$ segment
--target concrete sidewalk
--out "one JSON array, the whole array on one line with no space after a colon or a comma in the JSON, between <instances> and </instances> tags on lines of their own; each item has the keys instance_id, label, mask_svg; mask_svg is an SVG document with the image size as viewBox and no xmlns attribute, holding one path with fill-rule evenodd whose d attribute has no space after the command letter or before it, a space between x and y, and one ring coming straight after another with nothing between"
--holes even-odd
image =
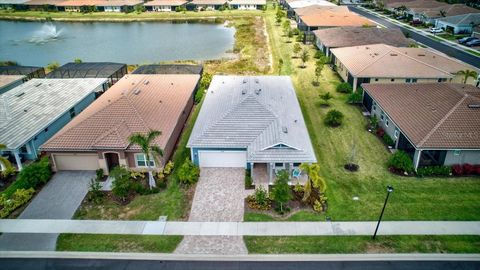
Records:
<instances>
[{"instance_id":1,"label":"concrete sidewalk","mask_svg":"<svg viewBox=\"0 0 480 270\"><path fill-rule=\"evenodd\" d=\"M143 235L184 235L207 236L291 236L310 235L325 236L372 235L375 229L376 222L191 222L139 221L111 221L89 220L51 220L5 219L0 221L0 232L7 233L69 233L92 234L120 234ZM480 235L480 222L474 221L386 221L381 223L378 233L380 235Z\"/></svg>"}]
</instances>

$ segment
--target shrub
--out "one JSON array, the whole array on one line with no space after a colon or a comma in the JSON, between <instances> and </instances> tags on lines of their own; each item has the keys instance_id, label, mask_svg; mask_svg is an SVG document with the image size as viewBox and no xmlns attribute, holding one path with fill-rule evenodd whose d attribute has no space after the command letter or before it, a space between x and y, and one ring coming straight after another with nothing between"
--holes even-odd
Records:
<instances>
[{"instance_id":1,"label":"shrub","mask_svg":"<svg viewBox=\"0 0 480 270\"><path fill-rule=\"evenodd\" d=\"M92 178L89 184L89 187L88 200L97 204L101 203L104 195L102 191L101 190L101 185L99 182Z\"/></svg>"},{"instance_id":2,"label":"shrub","mask_svg":"<svg viewBox=\"0 0 480 270\"><path fill-rule=\"evenodd\" d=\"M385 133L382 138L383 138L384 143L388 146L393 146L395 143L393 139L387 134Z\"/></svg>"},{"instance_id":3,"label":"shrub","mask_svg":"<svg viewBox=\"0 0 480 270\"><path fill-rule=\"evenodd\" d=\"M17 189L9 199L4 193L0 197L0 218L4 218L9 216L14 210L28 202L33 196L33 195L35 191L32 187L28 189Z\"/></svg>"},{"instance_id":4,"label":"shrub","mask_svg":"<svg viewBox=\"0 0 480 270\"><path fill-rule=\"evenodd\" d=\"M275 184L272 190L272 196L274 201L280 206L279 209L275 209L281 214L285 213L283 212L289 209L286 208L284 209L283 205L289 201L292 197L291 189L290 188L288 184L289 177L289 173L285 170L282 170L277 174L277 178L275 182Z\"/></svg>"},{"instance_id":5,"label":"shrub","mask_svg":"<svg viewBox=\"0 0 480 270\"><path fill-rule=\"evenodd\" d=\"M113 169L110 173L110 176L115 179L114 180L112 184L112 193L124 201L130 192L133 188L133 186L132 182L130 178L130 173L126 168L122 166L118 166Z\"/></svg>"},{"instance_id":6,"label":"shrub","mask_svg":"<svg viewBox=\"0 0 480 270\"><path fill-rule=\"evenodd\" d=\"M421 167L417 169L417 176L421 177L430 176L449 176L451 173L451 167L449 166L428 166L424 167Z\"/></svg>"},{"instance_id":7,"label":"shrub","mask_svg":"<svg viewBox=\"0 0 480 270\"><path fill-rule=\"evenodd\" d=\"M319 50L317 50L314 55L315 60L316 59L320 59L323 55L324 56L323 52Z\"/></svg>"},{"instance_id":8,"label":"shrub","mask_svg":"<svg viewBox=\"0 0 480 270\"><path fill-rule=\"evenodd\" d=\"M404 172L410 173L414 170L413 166L413 162L409 155L403 151L399 150L398 149L389 159L387 165L390 168Z\"/></svg>"},{"instance_id":9,"label":"shrub","mask_svg":"<svg viewBox=\"0 0 480 270\"><path fill-rule=\"evenodd\" d=\"M348 103L360 103L362 102L363 94L363 89L359 87L355 93L350 93L347 100Z\"/></svg>"},{"instance_id":10,"label":"shrub","mask_svg":"<svg viewBox=\"0 0 480 270\"><path fill-rule=\"evenodd\" d=\"M377 136L381 138L383 138L383 137L385 134L385 130L383 128L379 127L378 129L377 127L376 134Z\"/></svg>"},{"instance_id":11,"label":"shrub","mask_svg":"<svg viewBox=\"0 0 480 270\"><path fill-rule=\"evenodd\" d=\"M163 172L166 176L170 175L173 170L174 166L174 163L171 161L170 161L164 166L163 171Z\"/></svg>"},{"instance_id":12,"label":"shrub","mask_svg":"<svg viewBox=\"0 0 480 270\"><path fill-rule=\"evenodd\" d=\"M457 164L452 166L452 171L453 175L460 176L464 174L463 167L461 165Z\"/></svg>"},{"instance_id":13,"label":"shrub","mask_svg":"<svg viewBox=\"0 0 480 270\"><path fill-rule=\"evenodd\" d=\"M179 169L178 173L178 177L179 181L183 184L189 185L194 183L197 182L200 174L200 169L195 165L188 159L186 159Z\"/></svg>"},{"instance_id":14,"label":"shrub","mask_svg":"<svg viewBox=\"0 0 480 270\"><path fill-rule=\"evenodd\" d=\"M325 118L324 121L325 124L332 127L336 127L341 125L344 117L343 113L342 113L339 111L332 109L334 110L331 110L327 113Z\"/></svg>"},{"instance_id":15,"label":"shrub","mask_svg":"<svg viewBox=\"0 0 480 270\"><path fill-rule=\"evenodd\" d=\"M15 174L16 173L16 169L11 164L10 166L6 166L6 167L1 173L1 177L5 178L9 178L8 177Z\"/></svg>"},{"instance_id":16,"label":"shrub","mask_svg":"<svg viewBox=\"0 0 480 270\"><path fill-rule=\"evenodd\" d=\"M474 165L474 171L476 175L480 175L480 165Z\"/></svg>"},{"instance_id":17,"label":"shrub","mask_svg":"<svg viewBox=\"0 0 480 270\"><path fill-rule=\"evenodd\" d=\"M104 177L104 170L100 168L96 170L96 180L99 181L103 179Z\"/></svg>"},{"instance_id":18,"label":"shrub","mask_svg":"<svg viewBox=\"0 0 480 270\"><path fill-rule=\"evenodd\" d=\"M304 192L304 186L302 185L298 182L297 182L294 187L294 191L298 193Z\"/></svg>"},{"instance_id":19,"label":"shrub","mask_svg":"<svg viewBox=\"0 0 480 270\"><path fill-rule=\"evenodd\" d=\"M378 127L378 117L377 119L376 115L374 115L370 117L369 121L370 127L371 129L376 130Z\"/></svg>"},{"instance_id":20,"label":"shrub","mask_svg":"<svg viewBox=\"0 0 480 270\"><path fill-rule=\"evenodd\" d=\"M52 175L52 171L50 165L49 160L46 156L39 161L30 164L24 167L20 172L17 177L18 187L26 189L32 188L36 188L42 184L46 184L50 179Z\"/></svg>"},{"instance_id":21,"label":"shrub","mask_svg":"<svg viewBox=\"0 0 480 270\"><path fill-rule=\"evenodd\" d=\"M474 174L475 170L473 165L466 163L464 165L463 163L463 168L464 174L469 175Z\"/></svg>"},{"instance_id":22,"label":"shrub","mask_svg":"<svg viewBox=\"0 0 480 270\"><path fill-rule=\"evenodd\" d=\"M336 90L337 92L344 93L351 93L353 90L352 86L348 83L344 82L346 83L341 83L337 85Z\"/></svg>"}]
</instances>

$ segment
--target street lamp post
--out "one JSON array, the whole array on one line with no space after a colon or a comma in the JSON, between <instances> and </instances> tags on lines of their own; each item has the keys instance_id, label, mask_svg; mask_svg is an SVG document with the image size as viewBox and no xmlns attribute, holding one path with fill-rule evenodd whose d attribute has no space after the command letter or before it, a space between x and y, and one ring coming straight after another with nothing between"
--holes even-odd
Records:
<instances>
[{"instance_id":1,"label":"street lamp post","mask_svg":"<svg viewBox=\"0 0 480 270\"><path fill-rule=\"evenodd\" d=\"M373 240L375 240L376 235L382 218L384 213L385 208L389 197L390 193L392 193L394 189L393 188L394 187L390 186L391 185L387 186L387 194L382 210L377 224L376 227L374 234L372 237Z\"/></svg>"}]
</instances>

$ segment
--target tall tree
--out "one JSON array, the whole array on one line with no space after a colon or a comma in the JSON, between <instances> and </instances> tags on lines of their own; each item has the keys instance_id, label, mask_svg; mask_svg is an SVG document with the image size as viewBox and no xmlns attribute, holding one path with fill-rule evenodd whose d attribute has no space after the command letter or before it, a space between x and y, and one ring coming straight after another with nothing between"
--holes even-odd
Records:
<instances>
[{"instance_id":1,"label":"tall tree","mask_svg":"<svg viewBox=\"0 0 480 270\"><path fill-rule=\"evenodd\" d=\"M478 76L477 72L471 70L465 69L467 70L462 70L457 73L459 75L464 75L463 82L465 85L470 77L476 79Z\"/></svg>"},{"instance_id":2,"label":"tall tree","mask_svg":"<svg viewBox=\"0 0 480 270\"><path fill-rule=\"evenodd\" d=\"M150 165L151 158L153 158L156 163L160 164L158 157L163 156L163 150L159 147L153 143L156 138L161 135L161 132L156 130L151 130L146 134L138 133L132 134L129 138L129 142L132 144L139 145L145 155L146 163L148 169L149 181L149 185L150 189L156 186L155 181L153 177L152 169Z\"/></svg>"}]
</instances>

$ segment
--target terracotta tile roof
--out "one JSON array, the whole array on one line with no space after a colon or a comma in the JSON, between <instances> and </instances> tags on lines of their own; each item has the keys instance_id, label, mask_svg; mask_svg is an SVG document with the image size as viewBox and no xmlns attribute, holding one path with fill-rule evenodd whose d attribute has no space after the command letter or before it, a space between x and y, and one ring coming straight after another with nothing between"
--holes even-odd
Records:
<instances>
[{"instance_id":1,"label":"terracotta tile roof","mask_svg":"<svg viewBox=\"0 0 480 270\"><path fill-rule=\"evenodd\" d=\"M189 1L181 0L152 0L154 1L149 1L144 3L144 6L163 6L161 5L168 6L180 6L185 4Z\"/></svg>"},{"instance_id":2,"label":"terracotta tile roof","mask_svg":"<svg viewBox=\"0 0 480 270\"><path fill-rule=\"evenodd\" d=\"M370 78L374 77L383 78L451 78L453 74L465 69L476 70L476 68L440 53L424 48L398 48L383 44L375 44L373 45L366 45L331 49L332 54L348 69L353 76L358 77Z\"/></svg>"},{"instance_id":3,"label":"terracotta tile roof","mask_svg":"<svg viewBox=\"0 0 480 270\"><path fill-rule=\"evenodd\" d=\"M222 5L226 3L228 1L226 0L194 0L190 2L189 3L189 4L200 5Z\"/></svg>"},{"instance_id":4,"label":"terracotta tile roof","mask_svg":"<svg viewBox=\"0 0 480 270\"><path fill-rule=\"evenodd\" d=\"M374 26L376 24L366 18L352 12L347 13L342 11L335 11L327 10L319 13L312 14L300 16L300 20L301 19L305 25L312 27L325 27L348 26L363 26L365 25Z\"/></svg>"},{"instance_id":5,"label":"terracotta tile roof","mask_svg":"<svg viewBox=\"0 0 480 270\"><path fill-rule=\"evenodd\" d=\"M287 2L289 7L295 9L300 8L304 8L313 6L317 5L322 6L337 6L337 5L331 2L324 0L297 0L295 1Z\"/></svg>"},{"instance_id":6,"label":"terracotta tile roof","mask_svg":"<svg viewBox=\"0 0 480 270\"><path fill-rule=\"evenodd\" d=\"M452 4L454 5L439 6L441 7L431 8L412 8L411 10L418 13L422 13L423 14L429 18L434 18L454 16L458 15L462 15L472 13L480 13L480 10L467 6L463 4Z\"/></svg>"},{"instance_id":7,"label":"terracotta tile roof","mask_svg":"<svg viewBox=\"0 0 480 270\"><path fill-rule=\"evenodd\" d=\"M382 43L394 46L403 47L407 47L411 43L404 35L400 29L396 28L392 29L371 27L350 27L339 27L315 30L313 33L322 44L330 48L347 47L365 45L378 43Z\"/></svg>"},{"instance_id":8,"label":"terracotta tile roof","mask_svg":"<svg viewBox=\"0 0 480 270\"><path fill-rule=\"evenodd\" d=\"M99 6L133 6L138 5L143 3L143 1L141 0L95 0L98 2L94 5Z\"/></svg>"},{"instance_id":9,"label":"terracotta tile roof","mask_svg":"<svg viewBox=\"0 0 480 270\"><path fill-rule=\"evenodd\" d=\"M173 131L176 124L186 105L192 97L193 92L200 78L200 75L157 75L129 74L120 80L53 137L42 146L43 151L93 151L97 149L130 149L138 150L138 146L130 146L127 139L132 133L145 132L151 129L161 131L162 135L158 137L155 143L164 148Z\"/></svg>"},{"instance_id":10,"label":"terracotta tile roof","mask_svg":"<svg viewBox=\"0 0 480 270\"><path fill-rule=\"evenodd\" d=\"M329 6L313 5L315 6L311 6L300 8L294 9L295 14L299 16L308 15L320 14L325 11L328 10L337 12L341 12L348 13L350 12L347 6Z\"/></svg>"},{"instance_id":11,"label":"terracotta tile roof","mask_svg":"<svg viewBox=\"0 0 480 270\"><path fill-rule=\"evenodd\" d=\"M94 6L96 5L98 1L96 0L66 0L55 5L58 6L62 6L66 7L71 6Z\"/></svg>"},{"instance_id":12,"label":"terracotta tile roof","mask_svg":"<svg viewBox=\"0 0 480 270\"><path fill-rule=\"evenodd\" d=\"M480 108L468 107L474 105L480 105L480 89L470 85L441 83L431 83L427 84L363 84L362 86L365 90L379 105L396 125L400 128L402 132L417 148L432 149L480 149Z\"/></svg>"},{"instance_id":13,"label":"terracotta tile roof","mask_svg":"<svg viewBox=\"0 0 480 270\"><path fill-rule=\"evenodd\" d=\"M404 6L408 9L417 8L434 8L449 5L444 2L439 2L435 0L413 0L415 1L396 2L390 3L386 5L387 7L392 8L397 8L403 6Z\"/></svg>"},{"instance_id":14,"label":"terracotta tile roof","mask_svg":"<svg viewBox=\"0 0 480 270\"><path fill-rule=\"evenodd\" d=\"M33 6L50 5L57 5L57 4L62 2L65 0L31 0L24 3L22 4L27 5Z\"/></svg>"},{"instance_id":15,"label":"terracotta tile roof","mask_svg":"<svg viewBox=\"0 0 480 270\"><path fill-rule=\"evenodd\" d=\"M26 77L23 75L0 75L0 88L7 86L11 84L20 80L24 79Z\"/></svg>"}]
</instances>

